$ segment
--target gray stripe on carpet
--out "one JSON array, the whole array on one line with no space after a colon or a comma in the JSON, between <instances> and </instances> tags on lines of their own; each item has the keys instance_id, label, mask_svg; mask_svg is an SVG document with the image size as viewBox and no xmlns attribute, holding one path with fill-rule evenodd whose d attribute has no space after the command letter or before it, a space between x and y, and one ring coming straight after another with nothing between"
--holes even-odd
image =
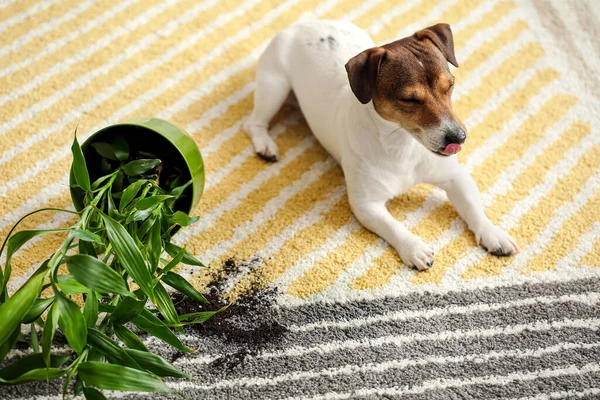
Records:
<instances>
[{"instance_id":1,"label":"gray stripe on carpet","mask_svg":"<svg viewBox=\"0 0 600 400\"><path fill-rule=\"evenodd\" d=\"M186 363L190 358L178 360L178 367L194 375L201 375L208 385L224 379L233 380L247 377L280 375L287 371L303 372L317 369L334 368L349 365L360 365L375 362L383 363L406 358L417 359L426 355L430 355L450 357L468 354L480 354L492 351L523 350L541 348L566 343L595 344L597 339L597 330L568 328L557 330L536 332L528 331L515 335L500 334L489 337L479 337L457 338L435 341L413 341L401 345L387 344L379 346L340 350L328 353L313 353L300 357L260 358L247 357L240 363L226 363L202 364Z\"/></svg>"},{"instance_id":2,"label":"gray stripe on carpet","mask_svg":"<svg viewBox=\"0 0 600 400\"><path fill-rule=\"evenodd\" d=\"M418 394L403 394L402 399L414 400L443 399L484 399L488 400L530 397L556 392L560 387L560 391L571 391L575 392L597 387L600 373L593 373L584 375L574 372L550 378L538 378L520 382L518 378L503 384L470 385L466 382L441 390L426 390ZM371 399L375 398L386 399L394 399L400 397L396 395L384 395L376 396L372 394L368 396L352 396L353 399ZM572 395L564 397L552 397L552 399L565 398L573 399ZM597 399L598 395L587 397ZM535 400L544 400L544 397L539 398ZM523 375L528 372L523 370ZM419 390L418 386L413 390Z\"/></svg>"},{"instance_id":3,"label":"gray stripe on carpet","mask_svg":"<svg viewBox=\"0 0 600 400\"><path fill-rule=\"evenodd\" d=\"M417 344L434 340L441 331L451 338L463 338L458 340L471 340L475 338L485 338L478 334L492 335L485 330L495 330L506 326L515 327L525 324L531 324L534 329L536 321L554 321L565 315L575 320L588 318L597 314L597 307L585 305L575 308L571 305L558 305L547 309L537 306L524 311L519 309L503 313L483 313L460 318L438 318L404 322L400 324L378 324L358 329L331 330L312 332L300 335L294 334L287 334L276 343L261 350L272 352L289 351L290 348L301 348L304 352L315 349L305 356L311 359L327 356L326 346L333 343L341 344L348 343L353 346L347 350L337 350L331 353L346 352L345 358L353 358L354 352L358 358L371 351L379 352L378 347L392 345L393 341L399 342L402 347L415 343ZM274 364L296 362L296 368L301 368L300 361L304 356L287 356L263 358L262 356L255 357L251 354L244 357L244 366L253 370L263 364L268 369ZM222 362L229 357L235 360L235 354L223 343L223 354L231 354L220 358ZM193 359L193 355L178 360L178 364ZM537 329L542 335L547 328L541 324ZM506 335L501 330L491 337ZM216 356L213 348L208 355ZM207 363L202 363L197 368L203 368ZM600 321L595 321L595 331ZM205 358L206 353L200 355ZM539 318L535 317L539 312ZM306 367L311 368L310 364Z\"/></svg>"},{"instance_id":4,"label":"gray stripe on carpet","mask_svg":"<svg viewBox=\"0 0 600 400\"><path fill-rule=\"evenodd\" d=\"M385 312L403 310L415 310L420 311L427 308L444 307L455 305L468 305L476 303L502 303L527 298L546 296L558 296L600 290L597 279L584 279L566 282L533 284L527 284L503 287L481 289L476 291L461 291L438 294L426 293L428 294L414 293L372 300L356 301L343 303L323 304L312 304L281 310L281 316L286 320L298 325L302 325L320 320L326 320L337 321L347 319L348 314L355 318L365 318L374 314L381 314Z\"/></svg>"},{"instance_id":5,"label":"gray stripe on carpet","mask_svg":"<svg viewBox=\"0 0 600 400\"><path fill-rule=\"evenodd\" d=\"M600 288L599 280L580 280L566 283L531 284L467 292L440 294L414 294L388 299L329 305L310 305L285 309L266 309L265 314L278 313L278 322L287 327L330 321L352 321L397 312L412 316L399 320L379 320L357 326L317 328L308 331L286 329L279 338L258 348L217 336L208 336L201 330L188 330L184 341L201 351L196 355L187 355L176 359L177 366L197 377L192 381L172 381L188 398L207 399L279 399L292 396L316 396L327 392L350 393L356 398L364 388L391 389L390 395L370 393L365 398L398 398L390 387L406 391L407 398L492 398L527 396L564 390L582 390L600 385L600 375L592 370L581 374L577 370L600 359L600 309L596 291ZM36 383L17 388L2 388L3 399L27 394L53 394L58 392L60 383ZM481 382L470 380L493 375L514 377L501 385L485 380ZM168 359L176 354L159 342L151 341L151 347ZM566 369L565 374L538 378L531 371ZM138 399L177 398L173 395L154 395L132 394L125 398ZM478 304L511 304L516 301L521 305L493 309L477 308ZM567 296L561 301L540 303L539 298L556 298ZM521 376L530 380L520 382ZM206 363L201 360L211 355Z\"/></svg>"}]
</instances>

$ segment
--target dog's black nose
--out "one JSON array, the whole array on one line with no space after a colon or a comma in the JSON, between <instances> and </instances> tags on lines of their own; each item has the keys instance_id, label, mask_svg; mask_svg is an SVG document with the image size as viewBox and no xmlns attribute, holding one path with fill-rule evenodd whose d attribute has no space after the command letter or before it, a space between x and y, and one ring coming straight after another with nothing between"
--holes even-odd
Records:
<instances>
[{"instance_id":1,"label":"dog's black nose","mask_svg":"<svg viewBox=\"0 0 600 400\"><path fill-rule=\"evenodd\" d=\"M445 138L446 144L462 144L464 143L466 139L466 135L465 131L461 128L457 126L447 130L446 133Z\"/></svg>"}]
</instances>

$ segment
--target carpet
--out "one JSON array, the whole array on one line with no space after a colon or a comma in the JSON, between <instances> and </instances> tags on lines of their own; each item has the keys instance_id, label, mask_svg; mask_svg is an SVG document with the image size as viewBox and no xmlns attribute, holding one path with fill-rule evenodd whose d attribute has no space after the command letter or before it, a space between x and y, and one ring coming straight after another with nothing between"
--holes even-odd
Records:
<instances>
[{"instance_id":1,"label":"carpet","mask_svg":"<svg viewBox=\"0 0 600 400\"><path fill-rule=\"evenodd\" d=\"M200 0L1 0L0 13L0 239L23 214L40 207L69 207L68 180L72 134L77 124L81 141L103 126L135 116L150 115L168 119L188 131L199 145L206 163L207 187L197 211L200 222L179 232L176 239L211 267L207 270L183 269L198 288L212 287L230 301L239 301L240 310L229 318L230 331L220 332L214 324L185 334L184 341L201 352L194 356L176 355L155 342L153 346L199 379L173 383L191 398L461 398L530 398L535 399L600 397L599 335L600 245L600 44L600 12L591 1L379 0ZM370 32L376 43L385 43L437 22L451 23L460 67L452 70L456 78L453 107L469 128L469 139L458 157L477 181L488 216L517 239L523 251L513 258L495 258L478 247L441 190L421 185L389 203L389 210L413 232L425 239L436 252L434 268L423 273L407 269L386 243L360 226L350 212L341 170L313 138L299 112L284 107L271 128L281 151L281 161L271 165L257 158L240 127L252 108L254 66L261 51L274 34L302 17L328 19L347 18ZM58 235L34 240L14 258L12 288L16 288L63 239ZM29 398L37 393L53 397L54 386L41 385L0 389L1 398ZM37 214L22 225L23 229L59 227L72 221L62 214Z\"/></svg>"}]
</instances>

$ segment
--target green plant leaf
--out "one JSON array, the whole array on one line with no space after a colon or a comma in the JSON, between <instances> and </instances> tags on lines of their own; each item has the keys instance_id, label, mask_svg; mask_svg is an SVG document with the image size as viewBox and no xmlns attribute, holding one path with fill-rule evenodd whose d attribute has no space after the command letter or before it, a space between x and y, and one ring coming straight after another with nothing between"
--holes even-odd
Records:
<instances>
[{"instance_id":1,"label":"green plant leaf","mask_svg":"<svg viewBox=\"0 0 600 400\"><path fill-rule=\"evenodd\" d=\"M184 251L184 255L182 261L184 264L205 267L203 263L194 257L185 250ZM165 250L171 257L175 257L182 249L181 247L169 242L165 243Z\"/></svg>"},{"instance_id":2,"label":"green plant leaf","mask_svg":"<svg viewBox=\"0 0 600 400\"><path fill-rule=\"evenodd\" d=\"M144 308L146 301L144 300L138 301L133 298L129 297L121 300L116 307L112 312L109 318L113 324L118 325L122 325L128 322L137 316Z\"/></svg>"},{"instance_id":3,"label":"green plant leaf","mask_svg":"<svg viewBox=\"0 0 600 400\"><path fill-rule=\"evenodd\" d=\"M161 277L161 280L168 285L186 296L194 300L204 303L209 303L204 296L191 285L185 278L180 275L176 273L171 272L167 272L164 276Z\"/></svg>"},{"instance_id":4,"label":"green plant leaf","mask_svg":"<svg viewBox=\"0 0 600 400\"><path fill-rule=\"evenodd\" d=\"M112 167L109 162L106 158L101 158L100 165L101 172L105 174L109 174L113 172L112 169Z\"/></svg>"},{"instance_id":5,"label":"green plant leaf","mask_svg":"<svg viewBox=\"0 0 600 400\"><path fill-rule=\"evenodd\" d=\"M189 378L190 376L177 369L171 364L161 357L150 352L131 349L126 349L127 354L131 356L137 363L145 369L161 377L165 377L169 376L181 378Z\"/></svg>"},{"instance_id":6,"label":"green plant leaf","mask_svg":"<svg viewBox=\"0 0 600 400\"><path fill-rule=\"evenodd\" d=\"M7 254L7 259L9 258L17 251L27 242L36 236L43 235L51 233L64 232L69 230L67 229L52 229L48 230L28 230L20 231L11 236L8 241Z\"/></svg>"},{"instance_id":7,"label":"green plant leaf","mask_svg":"<svg viewBox=\"0 0 600 400\"><path fill-rule=\"evenodd\" d=\"M73 388L73 398L75 398L83 394L83 382L77 377L76 376L75 381Z\"/></svg>"},{"instance_id":8,"label":"green plant leaf","mask_svg":"<svg viewBox=\"0 0 600 400\"><path fill-rule=\"evenodd\" d=\"M77 294L85 293L89 293L89 288L84 285L77 280L74 276L61 274L56 276L56 280L64 295L69 296Z\"/></svg>"},{"instance_id":9,"label":"green plant leaf","mask_svg":"<svg viewBox=\"0 0 600 400\"><path fill-rule=\"evenodd\" d=\"M132 359L119 344L98 330L92 328L88 328L88 344L104 355L109 362L137 369L142 369L137 362Z\"/></svg>"},{"instance_id":10,"label":"green plant leaf","mask_svg":"<svg viewBox=\"0 0 600 400\"><path fill-rule=\"evenodd\" d=\"M11 265L11 259L14 254L26 243L33 238L39 235L43 235L51 233L64 232L69 229L52 229L50 230L28 230L20 231L14 234L8 239L7 248L7 252L5 264L4 282L2 282L2 288L6 287L7 283L10 278L12 266Z\"/></svg>"},{"instance_id":11,"label":"green plant leaf","mask_svg":"<svg viewBox=\"0 0 600 400\"><path fill-rule=\"evenodd\" d=\"M78 369L79 376L86 385L92 386L103 389L136 392L168 392L172 391L163 381L154 375L147 372L112 364L93 362L83 362Z\"/></svg>"},{"instance_id":12,"label":"green plant leaf","mask_svg":"<svg viewBox=\"0 0 600 400\"><path fill-rule=\"evenodd\" d=\"M169 199L173 197L169 195L155 195L153 196L144 198L137 201L135 207L139 210L144 210L156 205Z\"/></svg>"},{"instance_id":13,"label":"green plant leaf","mask_svg":"<svg viewBox=\"0 0 600 400\"><path fill-rule=\"evenodd\" d=\"M166 220L166 216L174 214L173 204L175 200L173 197L172 199L168 200L163 203L162 212L162 219L167 222Z\"/></svg>"},{"instance_id":14,"label":"green plant leaf","mask_svg":"<svg viewBox=\"0 0 600 400\"><path fill-rule=\"evenodd\" d=\"M57 292L56 296L60 312L59 325L67 340L73 349L80 355L87 343L87 327L85 319L77 304L65 297L65 296Z\"/></svg>"},{"instance_id":15,"label":"green plant leaf","mask_svg":"<svg viewBox=\"0 0 600 400\"><path fill-rule=\"evenodd\" d=\"M141 253L134 240L123 226L108 216L101 214L105 224L108 236L112 244L114 253L117 257L120 264L126 270L129 275L146 295L152 300L155 298L152 285L152 277Z\"/></svg>"},{"instance_id":16,"label":"green plant leaf","mask_svg":"<svg viewBox=\"0 0 600 400\"><path fill-rule=\"evenodd\" d=\"M125 208L135 197L139 191L142 186L151 181L141 179L134 182L127 187L123 192L120 201L119 208L122 212Z\"/></svg>"},{"instance_id":17,"label":"green plant leaf","mask_svg":"<svg viewBox=\"0 0 600 400\"><path fill-rule=\"evenodd\" d=\"M123 184L125 180L125 175L122 170L118 170L115 180L113 181L112 188L112 192L115 193L121 192L123 189Z\"/></svg>"},{"instance_id":18,"label":"green plant leaf","mask_svg":"<svg viewBox=\"0 0 600 400\"><path fill-rule=\"evenodd\" d=\"M173 258L161 271L161 273L165 274L170 271L179 264L182 260L185 254L185 248L181 248L179 251Z\"/></svg>"},{"instance_id":19,"label":"green plant leaf","mask_svg":"<svg viewBox=\"0 0 600 400\"><path fill-rule=\"evenodd\" d=\"M93 361L102 362L106 362L104 355L103 355L95 349L93 348L89 348L88 356L86 361Z\"/></svg>"},{"instance_id":20,"label":"green plant leaf","mask_svg":"<svg viewBox=\"0 0 600 400\"><path fill-rule=\"evenodd\" d=\"M163 186L165 190L172 190L176 188L181 185L182 177L182 171L178 168L174 168L174 170L172 174L167 177Z\"/></svg>"},{"instance_id":21,"label":"green plant leaf","mask_svg":"<svg viewBox=\"0 0 600 400\"><path fill-rule=\"evenodd\" d=\"M169 295L162 284L158 281L154 289L156 296L156 306L163 316L166 322L171 325L178 325L179 321L177 312Z\"/></svg>"},{"instance_id":22,"label":"green plant leaf","mask_svg":"<svg viewBox=\"0 0 600 400\"><path fill-rule=\"evenodd\" d=\"M84 241L79 241L78 243L79 253L82 254L87 254L93 257L97 257L97 253L95 248L94 247L93 243Z\"/></svg>"},{"instance_id":23,"label":"green plant leaf","mask_svg":"<svg viewBox=\"0 0 600 400\"><path fill-rule=\"evenodd\" d=\"M62 395L63 399L65 399L68 390L69 384L76 373L77 371L78 366L84 361L83 358L79 357L71 364L66 376L63 380ZM89 355L89 350L88 353ZM78 377L76 380L77 381Z\"/></svg>"},{"instance_id":24,"label":"green plant leaf","mask_svg":"<svg viewBox=\"0 0 600 400\"><path fill-rule=\"evenodd\" d=\"M128 224L132 222L144 221L145 220L152 215L152 214L154 210L153 208L149 208L147 209L141 210L137 210L130 214L128 216L126 220L125 224Z\"/></svg>"},{"instance_id":25,"label":"green plant leaf","mask_svg":"<svg viewBox=\"0 0 600 400\"><path fill-rule=\"evenodd\" d=\"M148 240L146 240L146 244L147 248L148 258L150 262L152 272L154 273L158 267L160 261L160 257L162 252L161 227L159 222L156 222L151 228L149 234Z\"/></svg>"},{"instance_id":26,"label":"green plant leaf","mask_svg":"<svg viewBox=\"0 0 600 400\"><path fill-rule=\"evenodd\" d=\"M109 175L104 175L93 182L91 186L91 190L95 190L99 188L101 184L107 180L112 177L112 174L107 174Z\"/></svg>"},{"instance_id":27,"label":"green plant leaf","mask_svg":"<svg viewBox=\"0 0 600 400\"><path fill-rule=\"evenodd\" d=\"M90 291L90 293L86 296L83 313L88 328L95 326L98 318L98 302L96 294L94 291Z\"/></svg>"},{"instance_id":28,"label":"green plant leaf","mask_svg":"<svg viewBox=\"0 0 600 400\"><path fill-rule=\"evenodd\" d=\"M144 309L137 317L131 321L139 328L176 348L181 351L186 352L195 352L195 351L184 346L168 327L148 310Z\"/></svg>"},{"instance_id":29,"label":"green plant leaf","mask_svg":"<svg viewBox=\"0 0 600 400\"><path fill-rule=\"evenodd\" d=\"M11 338L15 329L20 326L21 322L35 302L35 300L39 297L45 274L38 274L30 278L16 293L0 306L0 321L3 321L0 325L0 343L3 343Z\"/></svg>"},{"instance_id":30,"label":"green plant leaf","mask_svg":"<svg viewBox=\"0 0 600 400\"><path fill-rule=\"evenodd\" d=\"M101 237L94 233L88 230L70 230L72 231L70 233L71 237L79 239L81 241L94 242L99 244L101 245L105 244L102 241Z\"/></svg>"},{"instance_id":31,"label":"green plant leaf","mask_svg":"<svg viewBox=\"0 0 600 400\"><path fill-rule=\"evenodd\" d=\"M119 339L130 349L134 349L147 352L149 351L138 336L128 328L122 325L114 325L114 330L115 334Z\"/></svg>"},{"instance_id":32,"label":"green plant leaf","mask_svg":"<svg viewBox=\"0 0 600 400\"><path fill-rule=\"evenodd\" d=\"M116 206L113 199L113 194L109 193L107 196L107 210L108 214L111 218L115 218L117 215L117 211Z\"/></svg>"},{"instance_id":33,"label":"green plant leaf","mask_svg":"<svg viewBox=\"0 0 600 400\"><path fill-rule=\"evenodd\" d=\"M174 188L168 193L171 195L176 199L180 197L183 192L184 192L186 188L192 184L192 180L189 180L184 184L180 186Z\"/></svg>"},{"instance_id":34,"label":"green plant leaf","mask_svg":"<svg viewBox=\"0 0 600 400\"><path fill-rule=\"evenodd\" d=\"M130 161L130 162L123 166L123 170L125 174L129 176L133 176L140 175L152 169L161 163L161 160L157 159L141 159L139 160Z\"/></svg>"},{"instance_id":35,"label":"green plant leaf","mask_svg":"<svg viewBox=\"0 0 600 400\"><path fill-rule=\"evenodd\" d=\"M6 366L0 370L0 382L9 383L21 383L30 380L40 380L55 379L52 376L58 373L58 371L51 371L51 376L49 378L44 374L39 375L41 370L46 370L46 365L42 353L34 353L19 359ZM49 366L52 369L57 369L63 365L70 357L68 356L58 356L52 355L50 359ZM64 373L65 370L60 370ZM58 377L63 374L58 374Z\"/></svg>"},{"instance_id":36,"label":"green plant leaf","mask_svg":"<svg viewBox=\"0 0 600 400\"><path fill-rule=\"evenodd\" d=\"M79 254L69 257L65 257L68 270L80 283L93 290L102 293L116 293L128 296L133 296L126 283L120 275L101 261L91 256Z\"/></svg>"},{"instance_id":37,"label":"green plant leaf","mask_svg":"<svg viewBox=\"0 0 600 400\"><path fill-rule=\"evenodd\" d=\"M223 311L227 309L227 306L226 306L216 311L208 311L192 313L180 315L181 324L183 325L196 324L200 324L205 322L216 314Z\"/></svg>"},{"instance_id":38,"label":"green plant leaf","mask_svg":"<svg viewBox=\"0 0 600 400\"><path fill-rule=\"evenodd\" d=\"M32 349L34 353L39 353L39 339L37 331L35 325L36 324L32 322L30 325L31 339L31 343Z\"/></svg>"},{"instance_id":39,"label":"green plant leaf","mask_svg":"<svg viewBox=\"0 0 600 400\"><path fill-rule=\"evenodd\" d=\"M170 215L167 217L170 222L173 223L177 224L183 227L188 226L198 221L199 217L198 216L192 217L188 216L187 214L180 211L176 211L174 214Z\"/></svg>"},{"instance_id":40,"label":"green plant leaf","mask_svg":"<svg viewBox=\"0 0 600 400\"><path fill-rule=\"evenodd\" d=\"M84 156L81 149L76 136L74 136L74 140L71 149L73 157L72 166L72 170L76 181L79 187L80 187L86 191L90 191L90 180Z\"/></svg>"},{"instance_id":41,"label":"green plant leaf","mask_svg":"<svg viewBox=\"0 0 600 400\"><path fill-rule=\"evenodd\" d=\"M102 303L98 303L98 308L100 312L103 312L112 313L116 308L117 307L109 304Z\"/></svg>"},{"instance_id":42,"label":"green plant leaf","mask_svg":"<svg viewBox=\"0 0 600 400\"><path fill-rule=\"evenodd\" d=\"M50 297L48 298L40 298L36 299L32 306L25 316L22 323L27 324L36 321L41 315L54 301L54 297Z\"/></svg>"},{"instance_id":43,"label":"green plant leaf","mask_svg":"<svg viewBox=\"0 0 600 400\"><path fill-rule=\"evenodd\" d=\"M88 387L83 387L83 393L85 397L85 399L90 400L107 400L107 398L98 390L92 387L86 386Z\"/></svg>"},{"instance_id":44,"label":"green plant leaf","mask_svg":"<svg viewBox=\"0 0 600 400\"><path fill-rule=\"evenodd\" d=\"M8 339L3 342L0 342L0 364L12 348L16 342L21 332L21 327L22 326L18 325L9 336Z\"/></svg>"},{"instance_id":45,"label":"green plant leaf","mask_svg":"<svg viewBox=\"0 0 600 400\"><path fill-rule=\"evenodd\" d=\"M52 343L58 322L60 314L58 303L54 303L48 312L46 321L43 329L42 336L42 351L44 359L46 366L50 366L51 356L51 349Z\"/></svg>"},{"instance_id":46,"label":"green plant leaf","mask_svg":"<svg viewBox=\"0 0 600 400\"><path fill-rule=\"evenodd\" d=\"M152 214L150 218L146 219L137 232L138 238L141 240L144 236L150 229L158 219L156 215Z\"/></svg>"},{"instance_id":47,"label":"green plant leaf","mask_svg":"<svg viewBox=\"0 0 600 400\"><path fill-rule=\"evenodd\" d=\"M138 152L140 156L143 156L147 158L156 158L156 154L155 154L152 152L147 151L143 150L139 150L139 152Z\"/></svg>"},{"instance_id":48,"label":"green plant leaf","mask_svg":"<svg viewBox=\"0 0 600 400\"><path fill-rule=\"evenodd\" d=\"M114 153L120 161L125 161L129 159L129 144L122 136L117 136L110 141L114 151Z\"/></svg>"},{"instance_id":49,"label":"green plant leaf","mask_svg":"<svg viewBox=\"0 0 600 400\"><path fill-rule=\"evenodd\" d=\"M80 213L70 210L63 209L57 208L49 207L32 211L26 214L19 219L11 228L5 238L0 247L0 255L2 255L6 246L14 231L21 222L25 219L34 214L47 211L54 211L65 212L73 214L78 214ZM11 272L11 268L9 263L7 261L6 267L4 273L0 267L0 304L7 300L8 296L6 292L6 286L10 278ZM45 263L41 264L45 266Z\"/></svg>"},{"instance_id":50,"label":"green plant leaf","mask_svg":"<svg viewBox=\"0 0 600 400\"><path fill-rule=\"evenodd\" d=\"M90 145L96 150L98 154L105 158L116 161L119 160L115 154L115 152L112 145L108 143L104 142L95 142Z\"/></svg>"},{"instance_id":51,"label":"green plant leaf","mask_svg":"<svg viewBox=\"0 0 600 400\"><path fill-rule=\"evenodd\" d=\"M0 378L0 383L9 384L21 384L26 382L37 381L46 381L60 378L62 376L68 371L63 369L57 368L42 368L28 371L16 378L11 380L5 380L2 378Z\"/></svg>"}]
</instances>

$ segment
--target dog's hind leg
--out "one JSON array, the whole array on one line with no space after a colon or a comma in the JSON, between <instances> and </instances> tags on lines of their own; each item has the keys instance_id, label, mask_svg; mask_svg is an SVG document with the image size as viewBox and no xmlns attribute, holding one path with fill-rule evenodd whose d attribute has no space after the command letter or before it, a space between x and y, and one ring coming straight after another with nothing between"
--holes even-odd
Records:
<instances>
[{"instance_id":1,"label":"dog's hind leg","mask_svg":"<svg viewBox=\"0 0 600 400\"><path fill-rule=\"evenodd\" d=\"M290 94L291 87L282 66L277 57L279 56L276 51L277 43L272 42L267 48L259 61L257 68L256 87L254 94L254 108L252 114L245 123L243 127L245 131L252 141L256 153L259 157L272 162L277 161L278 157L278 147L268 133L268 127L271 120L279 110Z\"/></svg>"}]
</instances>

